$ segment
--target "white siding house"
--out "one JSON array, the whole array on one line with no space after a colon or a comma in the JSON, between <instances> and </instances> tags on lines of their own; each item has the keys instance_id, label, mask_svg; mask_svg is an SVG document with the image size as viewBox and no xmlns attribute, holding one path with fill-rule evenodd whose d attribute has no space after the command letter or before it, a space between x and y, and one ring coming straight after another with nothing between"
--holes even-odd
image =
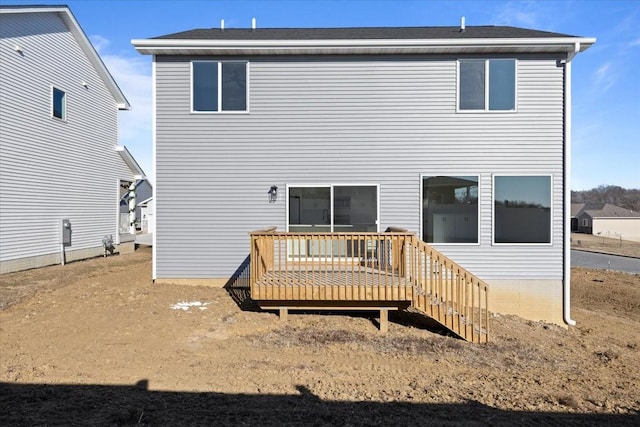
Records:
<instances>
[{"instance_id":1,"label":"white siding house","mask_svg":"<svg viewBox=\"0 0 640 427\"><path fill-rule=\"evenodd\" d=\"M509 27L473 27L286 29L218 29L195 30L132 42L140 53L154 55L155 135L155 232L153 276L156 281L186 281L219 285L230 284L249 256L248 232L268 226L291 232L385 231L389 226L405 227L491 285L491 310L559 323L572 323L569 313L569 239L570 89L571 59L594 43L594 39Z\"/></svg>"},{"instance_id":2,"label":"white siding house","mask_svg":"<svg viewBox=\"0 0 640 427\"><path fill-rule=\"evenodd\" d=\"M118 147L118 111L130 109L128 102L70 11L66 6L1 6L0 11L0 122L0 272L4 273L103 254L103 237L110 234L122 252L133 248L131 229L119 234L119 200L130 184L144 174L125 147ZM63 219L70 225L63 234Z\"/></svg>"}]
</instances>

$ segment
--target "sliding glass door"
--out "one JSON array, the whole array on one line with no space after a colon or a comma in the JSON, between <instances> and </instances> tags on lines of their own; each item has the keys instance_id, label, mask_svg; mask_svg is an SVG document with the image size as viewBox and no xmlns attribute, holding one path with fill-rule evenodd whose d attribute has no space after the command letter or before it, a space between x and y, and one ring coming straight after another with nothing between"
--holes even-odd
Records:
<instances>
[{"instance_id":1,"label":"sliding glass door","mask_svg":"<svg viewBox=\"0 0 640 427\"><path fill-rule=\"evenodd\" d=\"M331 186L324 187L289 187L289 214L288 223L290 232L331 232Z\"/></svg>"},{"instance_id":2,"label":"sliding glass door","mask_svg":"<svg viewBox=\"0 0 640 427\"><path fill-rule=\"evenodd\" d=\"M289 232L314 232L318 233L335 232L378 232L378 185L320 185L318 186L288 186L288 214L287 223ZM298 245L290 248L290 253L302 256L324 256L341 254L346 255L345 250L330 245L318 246L322 243L301 241Z\"/></svg>"}]
</instances>

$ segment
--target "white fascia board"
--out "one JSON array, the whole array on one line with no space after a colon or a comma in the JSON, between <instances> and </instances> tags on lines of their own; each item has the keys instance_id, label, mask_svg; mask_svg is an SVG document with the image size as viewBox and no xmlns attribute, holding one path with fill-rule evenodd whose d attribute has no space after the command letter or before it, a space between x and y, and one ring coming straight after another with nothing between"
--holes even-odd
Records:
<instances>
[{"instance_id":1,"label":"white fascia board","mask_svg":"<svg viewBox=\"0 0 640 427\"><path fill-rule=\"evenodd\" d=\"M125 146L116 146L115 148L129 168L134 175L134 178L137 180L145 179L146 177L143 171L135 159L128 150Z\"/></svg>"},{"instance_id":2,"label":"white fascia board","mask_svg":"<svg viewBox=\"0 0 640 427\"><path fill-rule=\"evenodd\" d=\"M203 40L181 39L135 39L131 41L136 50L143 54L170 54L174 52L178 54L192 53L197 54L230 52L234 54L245 54L310 53L351 53L355 51L363 53L419 53L490 52L494 49L501 52L506 50L541 52L574 52L577 45L582 52L595 43L596 38L561 37L557 38L502 38L454 39L363 39L311 40Z\"/></svg>"},{"instance_id":3,"label":"white fascia board","mask_svg":"<svg viewBox=\"0 0 640 427\"><path fill-rule=\"evenodd\" d=\"M102 60L70 10L67 6L37 6L23 7L18 6L12 7L0 8L0 13L14 14L19 13L54 13L58 14L74 37L89 60L94 67L114 98L117 106L119 110L128 110L132 108L125 96L104 64Z\"/></svg>"},{"instance_id":4,"label":"white fascia board","mask_svg":"<svg viewBox=\"0 0 640 427\"><path fill-rule=\"evenodd\" d=\"M60 15L72 32L83 50L94 67L108 88L115 100L119 110L130 110L131 106L115 80L107 68L99 55L70 10L66 7L60 7Z\"/></svg>"}]
</instances>

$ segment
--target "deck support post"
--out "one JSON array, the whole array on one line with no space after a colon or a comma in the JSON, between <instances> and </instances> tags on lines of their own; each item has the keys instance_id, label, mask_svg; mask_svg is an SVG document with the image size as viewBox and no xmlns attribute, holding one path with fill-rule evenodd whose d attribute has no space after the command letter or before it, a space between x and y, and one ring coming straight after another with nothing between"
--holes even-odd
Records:
<instances>
[{"instance_id":1,"label":"deck support post","mask_svg":"<svg viewBox=\"0 0 640 427\"><path fill-rule=\"evenodd\" d=\"M380 318L379 323L380 333L384 333L388 332L388 313L390 311L386 308L381 308L380 311Z\"/></svg>"},{"instance_id":2,"label":"deck support post","mask_svg":"<svg viewBox=\"0 0 640 427\"><path fill-rule=\"evenodd\" d=\"M279 317L280 321L285 322L287 321L288 309L287 307L280 307L279 310Z\"/></svg>"}]
</instances>

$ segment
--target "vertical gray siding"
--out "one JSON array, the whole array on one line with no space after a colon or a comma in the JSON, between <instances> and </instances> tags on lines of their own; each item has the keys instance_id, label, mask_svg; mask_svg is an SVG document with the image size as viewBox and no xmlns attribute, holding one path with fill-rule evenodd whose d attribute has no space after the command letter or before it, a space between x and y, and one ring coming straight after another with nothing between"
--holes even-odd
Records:
<instances>
[{"instance_id":1,"label":"vertical gray siding","mask_svg":"<svg viewBox=\"0 0 640 427\"><path fill-rule=\"evenodd\" d=\"M158 57L156 72L157 121L156 148L157 278L228 278L248 254L248 231L275 224L283 231L286 223L285 185L289 184L369 183L380 184L380 231L393 224L418 232L420 224L420 174L480 175L480 245L451 246L441 245L440 249L484 279L515 278L562 279L562 216L563 70L557 67L555 58L520 57L518 62L517 113L456 113L456 57L364 58L251 58L249 114L190 114L190 58ZM492 177L494 173L551 174L553 185L553 245L492 246ZM267 203L267 190L275 183L281 189L277 204Z\"/></svg>"},{"instance_id":2,"label":"vertical gray siding","mask_svg":"<svg viewBox=\"0 0 640 427\"><path fill-rule=\"evenodd\" d=\"M106 234L117 235L118 183L119 178L132 179L132 173L115 150L117 143L117 108L115 100L61 19L53 13L0 14L0 62L2 66L0 79L0 262L60 252L61 219L70 218L73 230L71 251L101 246L102 237ZM67 122L51 118L51 85L67 92ZM24 56L14 51L14 45L23 47ZM88 88L81 86L82 81L88 82Z\"/></svg>"}]
</instances>

